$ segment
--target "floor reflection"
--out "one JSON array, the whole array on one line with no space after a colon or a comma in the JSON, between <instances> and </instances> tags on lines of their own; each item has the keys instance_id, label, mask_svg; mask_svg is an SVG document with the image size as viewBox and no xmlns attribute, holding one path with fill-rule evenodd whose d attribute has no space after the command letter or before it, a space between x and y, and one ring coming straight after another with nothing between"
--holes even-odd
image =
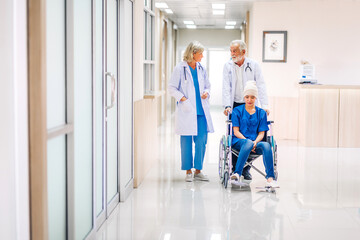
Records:
<instances>
[{"instance_id":1,"label":"floor reflection","mask_svg":"<svg viewBox=\"0 0 360 240\"><path fill-rule=\"evenodd\" d=\"M249 188L232 188L224 189L218 178L218 145L225 128L224 118L219 107L212 112L213 119L216 132L209 135L204 171L210 177L210 182L196 182L188 183L184 181L185 173L180 170L180 156L179 137L173 134L173 121L167 121L159 131L159 162L152 168L139 188L134 189L127 201L119 205L95 235L97 239L157 239L172 240L176 239L217 240L240 239L307 239L355 239L360 239L360 149L310 148L299 147L296 141L278 140L278 166L280 187L275 194L262 191L256 187L264 187L265 179L253 170L253 180ZM255 161L255 166L263 170L262 158Z\"/></svg>"}]
</instances>

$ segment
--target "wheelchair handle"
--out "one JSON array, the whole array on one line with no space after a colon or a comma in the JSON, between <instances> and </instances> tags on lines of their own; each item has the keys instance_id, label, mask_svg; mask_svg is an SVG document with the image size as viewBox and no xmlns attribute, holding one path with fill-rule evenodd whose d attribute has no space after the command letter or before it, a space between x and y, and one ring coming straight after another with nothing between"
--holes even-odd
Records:
<instances>
[{"instance_id":1,"label":"wheelchair handle","mask_svg":"<svg viewBox=\"0 0 360 240\"><path fill-rule=\"evenodd\" d=\"M231 123L232 122L231 119L230 115L232 114L228 113L227 120L226 121L227 123Z\"/></svg>"}]
</instances>

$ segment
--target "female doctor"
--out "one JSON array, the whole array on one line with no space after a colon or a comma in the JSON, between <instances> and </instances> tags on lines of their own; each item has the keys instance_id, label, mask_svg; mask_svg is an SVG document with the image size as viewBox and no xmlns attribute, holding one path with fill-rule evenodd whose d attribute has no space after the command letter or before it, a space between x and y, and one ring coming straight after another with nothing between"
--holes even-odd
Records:
<instances>
[{"instance_id":1,"label":"female doctor","mask_svg":"<svg viewBox=\"0 0 360 240\"><path fill-rule=\"evenodd\" d=\"M181 135L180 139L181 149L181 169L186 171L186 182L192 182L193 180L210 181L202 172L203 164L207 141L207 132L214 132L209 107L209 101L210 83L206 72L200 63L203 56L204 47L198 41L192 41L187 47L183 57L183 61L176 65L173 72L169 83L168 90L171 96L175 98L177 102L175 125L175 130L176 134ZM195 144L195 158L193 158L193 140ZM194 174L191 170L195 168Z\"/></svg>"}]
</instances>

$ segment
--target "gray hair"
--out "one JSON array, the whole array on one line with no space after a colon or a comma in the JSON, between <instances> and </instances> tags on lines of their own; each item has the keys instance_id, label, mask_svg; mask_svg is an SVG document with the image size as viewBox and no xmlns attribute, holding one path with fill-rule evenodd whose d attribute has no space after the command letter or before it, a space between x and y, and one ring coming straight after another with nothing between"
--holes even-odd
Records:
<instances>
[{"instance_id":1,"label":"gray hair","mask_svg":"<svg viewBox=\"0 0 360 240\"><path fill-rule=\"evenodd\" d=\"M239 47L240 51L244 50L247 51L247 47L246 43L242 40L234 40L230 43L230 47L234 45L239 45Z\"/></svg>"},{"instance_id":2,"label":"gray hair","mask_svg":"<svg viewBox=\"0 0 360 240\"><path fill-rule=\"evenodd\" d=\"M198 52L202 52L204 51L204 47L200 42L196 41L191 41L193 42L190 42L185 51L183 57L183 61L185 61L189 63L193 61L193 54Z\"/></svg>"}]
</instances>

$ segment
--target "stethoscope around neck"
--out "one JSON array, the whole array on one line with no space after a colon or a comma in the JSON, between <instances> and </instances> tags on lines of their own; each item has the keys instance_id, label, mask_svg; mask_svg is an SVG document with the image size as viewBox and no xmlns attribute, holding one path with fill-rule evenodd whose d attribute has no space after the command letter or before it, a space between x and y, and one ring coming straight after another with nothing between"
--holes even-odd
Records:
<instances>
[{"instance_id":1,"label":"stethoscope around neck","mask_svg":"<svg viewBox=\"0 0 360 240\"><path fill-rule=\"evenodd\" d=\"M249 71L252 72L252 67L251 69L250 64L251 63L247 62L247 66L245 68L245 73L247 70L251 70Z\"/></svg>"},{"instance_id":2,"label":"stethoscope around neck","mask_svg":"<svg viewBox=\"0 0 360 240\"><path fill-rule=\"evenodd\" d=\"M187 66L184 66L184 71L185 83L187 83L186 72L186 70ZM201 64L198 65L199 70L203 69L202 68Z\"/></svg>"},{"instance_id":3,"label":"stethoscope around neck","mask_svg":"<svg viewBox=\"0 0 360 240\"><path fill-rule=\"evenodd\" d=\"M245 72L249 69L251 73L252 71L252 70L250 66L250 63L248 62L246 67L245 68Z\"/></svg>"}]
</instances>

